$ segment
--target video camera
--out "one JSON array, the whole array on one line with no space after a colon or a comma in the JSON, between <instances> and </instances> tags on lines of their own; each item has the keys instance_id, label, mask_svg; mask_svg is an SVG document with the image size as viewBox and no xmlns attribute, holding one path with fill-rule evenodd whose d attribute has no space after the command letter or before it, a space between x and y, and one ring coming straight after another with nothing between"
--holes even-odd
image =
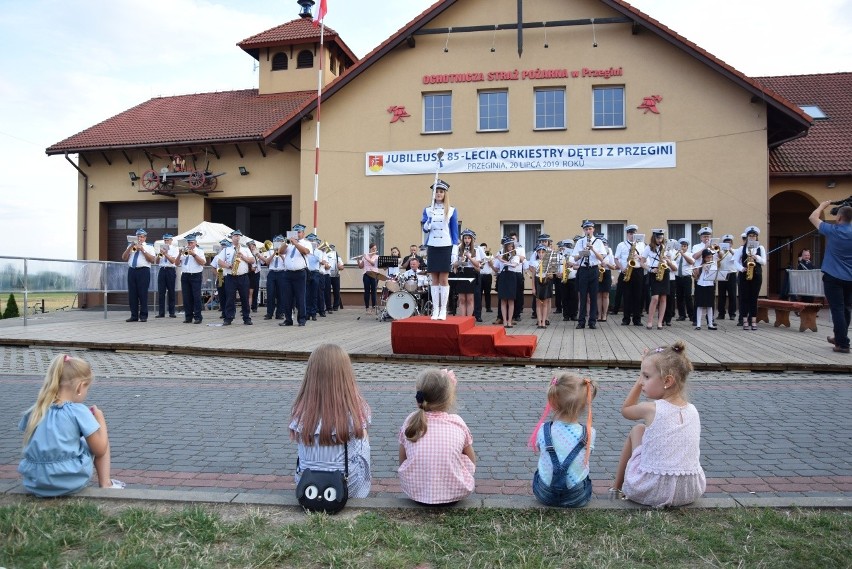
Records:
<instances>
[{"instance_id":1,"label":"video camera","mask_svg":"<svg viewBox=\"0 0 852 569\"><path fill-rule=\"evenodd\" d=\"M852 208L852 194L850 196L842 200L831 202L830 203L835 206L830 211L831 215L837 215L840 208L848 206Z\"/></svg>"}]
</instances>

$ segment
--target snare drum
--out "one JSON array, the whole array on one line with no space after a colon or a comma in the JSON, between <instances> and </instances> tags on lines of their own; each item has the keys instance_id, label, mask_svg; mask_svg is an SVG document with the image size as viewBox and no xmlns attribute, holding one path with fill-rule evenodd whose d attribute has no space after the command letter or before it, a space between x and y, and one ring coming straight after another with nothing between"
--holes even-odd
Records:
<instances>
[{"instance_id":1,"label":"snare drum","mask_svg":"<svg viewBox=\"0 0 852 569\"><path fill-rule=\"evenodd\" d=\"M417 278L412 278L405 281L403 287L405 291L414 294L418 291Z\"/></svg>"},{"instance_id":2,"label":"snare drum","mask_svg":"<svg viewBox=\"0 0 852 569\"><path fill-rule=\"evenodd\" d=\"M384 282L384 286L390 293L394 293L400 291L401 287L399 281L395 279L389 279Z\"/></svg>"},{"instance_id":3,"label":"snare drum","mask_svg":"<svg viewBox=\"0 0 852 569\"><path fill-rule=\"evenodd\" d=\"M386 304L386 311L391 318L398 320L408 318L414 315L416 311L416 300L412 295L404 291L400 291L391 295Z\"/></svg>"}]
</instances>

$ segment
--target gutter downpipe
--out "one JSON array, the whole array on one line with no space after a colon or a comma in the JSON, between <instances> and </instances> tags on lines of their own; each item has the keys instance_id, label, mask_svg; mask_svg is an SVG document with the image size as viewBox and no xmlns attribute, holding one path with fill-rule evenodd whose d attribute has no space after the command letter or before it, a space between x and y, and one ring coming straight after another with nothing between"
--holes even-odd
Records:
<instances>
[{"instance_id":1,"label":"gutter downpipe","mask_svg":"<svg viewBox=\"0 0 852 569\"><path fill-rule=\"evenodd\" d=\"M83 260L87 260L87 256L86 252L87 248L88 214L88 175L82 170L68 157L68 153L65 151L64 158L84 177L84 200L83 223L82 233L83 239Z\"/></svg>"}]
</instances>

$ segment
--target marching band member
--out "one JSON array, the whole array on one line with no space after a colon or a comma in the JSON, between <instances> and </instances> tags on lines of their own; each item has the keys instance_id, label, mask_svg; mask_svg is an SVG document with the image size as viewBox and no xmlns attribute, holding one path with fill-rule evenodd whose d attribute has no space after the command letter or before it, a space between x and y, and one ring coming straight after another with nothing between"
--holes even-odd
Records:
<instances>
[{"instance_id":1,"label":"marching band member","mask_svg":"<svg viewBox=\"0 0 852 569\"><path fill-rule=\"evenodd\" d=\"M236 314L236 296L238 292L240 296L242 318L245 325L251 325L250 308L248 293L249 282L248 273L255 260L248 248L240 245L241 230L237 229L231 233L231 246L226 251L224 258L219 259L218 264L225 272L224 282L225 294L224 300L225 306L224 320L223 325L227 326L231 324Z\"/></svg>"},{"instance_id":2,"label":"marching band member","mask_svg":"<svg viewBox=\"0 0 852 569\"><path fill-rule=\"evenodd\" d=\"M662 329L666 306L666 297L670 289L670 281L665 274L660 279L658 276L660 272L675 268L666 249L665 229L653 229L651 242L645 248L641 257L643 266L649 273L649 282L651 299L649 307L647 329L652 329L656 310L657 330Z\"/></svg>"},{"instance_id":3,"label":"marching band member","mask_svg":"<svg viewBox=\"0 0 852 569\"><path fill-rule=\"evenodd\" d=\"M248 292L251 312L257 312L261 268L261 264L257 246L255 240L248 241L247 246L252 257L254 257L254 262L249 269L248 276L249 289Z\"/></svg>"},{"instance_id":4,"label":"marching band member","mask_svg":"<svg viewBox=\"0 0 852 569\"><path fill-rule=\"evenodd\" d=\"M424 208L421 220L421 227L426 236L427 254L429 270L432 280L431 288L433 303L432 320L445 320L449 301L449 276L453 246L459 244L457 212L454 208L450 206L448 194L449 184L439 179L431 188L433 192L433 202Z\"/></svg>"},{"instance_id":5,"label":"marching band member","mask_svg":"<svg viewBox=\"0 0 852 569\"><path fill-rule=\"evenodd\" d=\"M278 253L283 259L285 271L283 281L283 311L285 320L278 326L293 326L293 311L296 310L296 314L298 326L304 326L307 320L306 301L307 271L307 256L311 251L311 246L304 236L306 227L302 224L298 223L293 226L296 236L290 237L284 242Z\"/></svg>"},{"instance_id":6,"label":"marching band member","mask_svg":"<svg viewBox=\"0 0 852 569\"><path fill-rule=\"evenodd\" d=\"M714 315L715 283L717 279L718 263L715 259L715 252L710 249L705 248L700 255L702 261L694 266L693 273L696 280L695 297L696 314L695 329L699 331L706 311L709 330L717 330Z\"/></svg>"},{"instance_id":7,"label":"marching band member","mask_svg":"<svg viewBox=\"0 0 852 569\"><path fill-rule=\"evenodd\" d=\"M176 263L178 263L179 249L172 244L173 240L173 235L169 233L164 233L163 238L164 244L161 246L156 258L158 263L158 313L154 318L164 318L167 303L169 318L176 318L175 305Z\"/></svg>"},{"instance_id":8,"label":"marching band member","mask_svg":"<svg viewBox=\"0 0 852 569\"><path fill-rule=\"evenodd\" d=\"M613 251L608 244L608 240L602 235L599 236L606 250L606 255L600 265L605 268L602 280L600 274L600 267L598 277L599 278L597 298L599 321L606 322L609 309L609 298L612 285L611 276L611 271L616 268Z\"/></svg>"},{"instance_id":9,"label":"marching band member","mask_svg":"<svg viewBox=\"0 0 852 569\"><path fill-rule=\"evenodd\" d=\"M553 275L547 273L548 265L551 254L551 250L546 246L547 239L539 243L532 258L529 262L529 271L533 281L534 297L536 303L537 327L542 329L547 327L548 317L550 313L550 306L552 295L552 285Z\"/></svg>"},{"instance_id":10,"label":"marching band member","mask_svg":"<svg viewBox=\"0 0 852 569\"><path fill-rule=\"evenodd\" d=\"M632 322L634 326L642 326L641 320L644 303L643 290L644 272L641 267L641 254L644 250L644 246L639 251L640 243L635 240L635 236L638 229L637 225L631 224L626 227L626 239L617 246L614 259L620 274L617 282L622 286L623 314L621 325L626 326Z\"/></svg>"},{"instance_id":11,"label":"marching band member","mask_svg":"<svg viewBox=\"0 0 852 569\"><path fill-rule=\"evenodd\" d=\"M718 320L724 320L726 312L726 304L729 319L733 320L736 316L737 308L737 272L733 254L734 250L732 246L733 239L733 235L727 234L722 237L723 244L727 244L727 247L721 246L718 256L720 257L717 277L718 285Z\"/></svg>"},{"instance_id":12,"label":"marching band member","mask_svg":"<svg viewBox=\"0 0 852 569\"><path fill-rule=\"evenodd\" d=\"M682 237L679 241L680 249L675 255L673 260L677 268L673 273L675 276L675 298L677 306L678 316L677 321L685 321L688 317L691 321L695 321L692 292L693 282L693 269L695 262L689 246L690 242L686 239Z\"/></svg>"},{"instance_id":13,"label":"marching band member","mask_svg":"<svg viewBox=\"0 0 852 569\"><path fill-rule=\"evenodd\" d=\"M197 246L197 237L194 233L186 236L187 245L182 255L177 256L181 267L181 283L184 306L184 323L202 324L202 302L201 298L202 280L202 274L205 263L205 255L203 250Z\"/></svg>"},{"instance_id":14,"label":"marching band member","mask_svg":"<svg viewBox=\"0 0 852 569\"><path fill-rule=\"evenodd\" d=\"M216 255L210 260L210 265L216 269L217 278L216 279L216 295L219 301L220 318L224 319L225 311L225 293L224 276L225 270L219 266L219 261L221 260L225 261L227 259L226 255L227 249L230 243L229 239L221 239L219 243L220 248Z\"/></svg>"},{"instance_id":15,"label":"marching band member","mask_svg":"<svg viewBox=\"0 0 852 569\"><path fill-rule=\"evenodd\" d=\"M567 282L563 274L564 287L563 296L563 321L576 320L578 311L577 269L573 266L572 257L575 242L579 240L582 236L577 234L573 239L567 239L563 241L564 246L563 251L564 258L563 269L568 271Z\"/></svg>"},{"instance_id":16,"label":"marching band member","mask_svg":"<svg viewBox=\"0 0 852 569\"><path fill-rule=\"evenodd\" d=\"M469 229L465 229L461 234L461 241L458 247L453 247L451 262L454 271L460 279L471 279L456 281L456 289L459 295L457 313L462 316L472 316L474 308L475 279L478 278L478 272L481 265L478 248L476 247L474 237L475 233Z\"/></svg>"},{"instance_id":17,"label":"marching band member","mask_svg":"<svg viewBox=\"0 0 852 569\"><path fill-rule=\"evenodd\" d=\"M743 301L743 297L741 291L738 287L737 305L738 309L738 315L737 326L743 326L743 316L744 312ZM743 246L745 246L747 239L747 235L744 231L741 235L741 241ZM738 249L732 251L732 257L734 257ZM737 272L737 281L739 284L739 272ZM736 260L734 260L735 269L737 269Z\"/></svg>"},{"instance_id":18,"label":"marching band member","mask_svg":"<svg viewBox=\"0 0 852 569\"><path fill-rule=\"evenodd\" d=\"M579 294L579 313L576 328L581 329L586 327L587 306L589 329L595 329L597 317L598 265L605 259L606 251L601 240L594 236L594 223L589 220L584 220L581 226L585 234L575 245L572 257L573 266L577 269L577 286Z\"/></svg>"},{"instance_id":19,"label":"marching band member","mask_svg":"<svg viewBox=\"0 0 852 569\"><path fill-rule=\"evenodd\" d=\"M263 263L268 267L267 278L266 313L263 320L270 320L274 317L279 320L284 319L284 299L283 295L284 289L284 260L279 253L285 240L283 235L278 235L274 236L272 242L274 246L261 257Z\"/></svg>"},{"instance_id":20,"label":"marching band member","mask_svg":"<svg viewBox=\"0 0 852 569\"><path fill-rule=\"evenodd\" d=\"M429 285L429 278L425 271L421 270L419 258L413 256L409 264L410 268L403 273L402 277L404 281L416 281L418 290L425 290Z\"/></svg>"},{"instance_id":21,"label":"marching band member","mask_svg":"<svg viewBox=\"0 0 852 569\"><path fill-rule=\"evenodd\" d=\"M387 267L386 272L388 278L392 280L397 278L399 275L401 270L400 266L401 262L401 254L399 249L395 246L390 249L390 256L395 258L398 266L393 266Z\"/></svg>"},{"instance_id":22,"label":"marching band member","mask_svg":"<svg viewBox=\"0 0 852 569\"><path fill-rule=\"evenodd\" d=\"M409 250L409 255L403 258L401 266L401 270L405 271L410 269L410 260L413 258L417 258L419 262L419 270L426 270L426 265L425 260L419 253L419 246L412 244Z\"/></svg>"},{"instance_id":23,"label":"marching band member","mask_svg":"<svg viewBox=\"0 0 852 569\"><path fill-rule=\"evenodd\" d=\"M308 318L313 321L316 321L318 312L325 316L324 310L320 310L319 302L322 277L320 268L324 255L317 248L319 242L317 237L313 232L305 237L309 244L309 252L306 256L307 266L306 297L306 309Z\"/></svg>"},{"instance_id":24,"label":"marching band member","mask_svg":"<svg viewBox=\"0 0 852 569\"><path fill-rule=\"evenodd\" d=\"M377 245L374 243L370 243L368 252L361 256L357 261L358 267L363 270L362 280L364 292L364 298L365 310L368 314L376 309L377 279L374 275L378 273L378 260Z\"/></svg>"},{"instance_id":25,"label":"marching band member","mask_svg":"<svg viewBox=\"0 0 852 569\"><path fill-rule=\"evenodd\" d=\"M756 243L760 232L756 226L752 225L746 228L746 243L734 252L735 267L739 274L739 288L742 305L743 330L757 330L757 300L762 283L763 267L766 263L766 256L764 246L749 247L749 243Z\"/></svg>"},{"instance_id":26,"label":"marching band member","mask_svg":"<svg viewBox=\"0 0 852 569\"><path fill-rule=\"evenodd\" d=\"M516 274L518 281L516 284L516 293L514 309L514 313L511 318L513 322L519 321L523 310L525 296L524 265L527 261L527 257L525 247L520 243L518 234L515 232L510 232L508 237L512 237L515 243L516 251L520 259L520 265Z\"/></svg>"},{"instance_id":27,"label":"marching band member","mask_svg":"<svg viewBox=\"0 0 852 569\"><path fill-rule=\"evenodd\" d=\"M331 289L330 272L331 266L327 258L327 253L318 246L315 252L319 258L320 274L320 279L317 304L318 310L320 317L325 317L332 312L332 305L330 300L331 296ZM316 243L321 243L322 239L318 237Z\"/></svg>"},{"instance_id":28,"label":"marching band member","mask_svg":"<svg viewBox=\"0 0 852 569\"><path fill-rule=\"evenodd\" d=\"M486 243L481 243L479 247L481 251L480 280L481 291L483 298L486 312L492 312L491 295L493 284L493 276L494 272L488 260L491 255Z\"/></svg>"},{"instance_id":29,"label":"marching band member","mask_svg":"<svg viewBox=\"0 0 852 569\"><path fill-rule=\"evenodd\" d=\"M711 248L712 228L709 226L704 226L699 229L698 233L700 242L696 244L692 247L692 255L694 261L700 261L703 251Z\"/></svg>"},{"instance_id":30,"label":"marching band member","mask_svg":"<svg viewBox=\"0 0 852 569\"><path fill-rule=\"evenodd\" d=\"M343 309L342 301L340 293L340 272L344 270L344 263L337 252L335 246L331 245L326 257L327 262L329 266L329 271L331 290L328 300L328 305L332 311Z\"/></svg>"},{"instance_id":31,"label":"marching band member","mask_svg":"<svg viewBox=\"0 0 852 569\"><path fill-rule=\"evenodd\" d=\"M498 319L494 324L503 324L499 314L506 314L506 320L505 326L509 328L513 327L512 317L514 313L514 304L516 296L516 289L518 281L517 274L523 270L521 258L516 249L514 240L510 237L504 237L501 242L503 249L502 254L493 256L490 262L492 269L498 274L497 281L498 300L500 304Z\"/></svg>"},{"instance_id":32,"label":"marching band member","mask_svg":"<svg viewBox=\"0 0 852 569\"><path fill-rule=\"evenodd\" d=\"M140 228L135 231L136 243L129 243L122 255L122 260L127 262L129 267L127 275L128 297L131 315L125 322L146 322L148 315L148 291L150 284L150 266L156 259L154 248L145 242L147 238L147 232L144 228Z\"/></svg>"}]
</instances>

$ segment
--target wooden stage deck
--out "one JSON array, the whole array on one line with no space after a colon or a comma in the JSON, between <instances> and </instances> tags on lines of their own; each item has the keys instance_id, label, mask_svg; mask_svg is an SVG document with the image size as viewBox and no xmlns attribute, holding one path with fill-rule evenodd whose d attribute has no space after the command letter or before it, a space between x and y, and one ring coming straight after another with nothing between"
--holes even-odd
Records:
<instances>
[{"instance_id":1,"label":"wooden stage deck","mask_svg":"<svg viewBox=\"0 0 852 569\"><path fill-rule=\"evenodd\" d=\"M391 353L390 322L381 322L361 309L348 308L310 322L304 327L279 327L277 320L264 321L262 309L253 315L254 325L245 327L238 318L230 327L222 327L217 312L206 312L203 324L183 324L183 317L158 319L152 317L145 323L126 323L129 312L110 311L105 320L103 311L89 310L60 312L30 317L25 327L22 319L0 320L0 345L73 347L78 349L146 351L219 356L238 352L241 357L305 360L317 345L327 342L340 344L357 361L425 362L463 364L531 365L557 367L607 367L634 368L639 366L642 349L684 340L696 369L757 371L792 370L852 373L852 356L833 352L825 338L833 333L826 308L821 311L818 320L819 332L798 332L799 319L791 315L792 328L777 328L762 322L758 331L745 332L731 320L720 321L718 331L696 330L686 322L675 322L662 330L620 325L620 316L610 315L607 322L600 322L596 330L576 330L574 322L565 322L556 314L547 330L537 330L526 309L522 322L506 332L513 334L535 334L540 338L532 359L501 359L399 355ZM487 313L483 317L487 325L497 313Z\"/></svg>"}]
</instances>

